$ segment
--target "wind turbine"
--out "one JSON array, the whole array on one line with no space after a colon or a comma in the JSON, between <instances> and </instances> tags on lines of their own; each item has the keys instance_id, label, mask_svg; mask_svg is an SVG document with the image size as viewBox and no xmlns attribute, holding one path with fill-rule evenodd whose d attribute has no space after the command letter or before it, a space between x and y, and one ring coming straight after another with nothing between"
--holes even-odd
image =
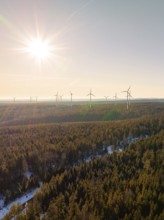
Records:
<instances>
[{"instance_id":1,"label":"wind turbine","mask_svg":"<svg viewBox=\"0 0 164 220\"><path fill-rule=\"evenodd\" d=\"M107 103L107 101L109 96L104 96L106 100L106 105Z\"/></svg>"},{"instance_id":2,"label":"wind turbine","mask_svg":"<svg viewBox=\"0 0 164 220\"><path fill-rule=\"evenodd\" d=\"M56 104L58 100L58 93L57 91L56 95L54 95L56 98Z\"/></svg>"},{"instance_id":3,"label":"wind turbine","mask_svg":"<svg viewBox=\"0 0 164 220\"><path fill-rule=\"evenodd\" d=\"M132 98L131 92L129 92L129 107L130 105L130 98Z\"/></svg>"},{"instance_id":4,"label":"wind turbine","mask_svg":"<svg viewBox=\"0 0 164 220\"><path fill-rule=\"evenodd\" d=\"M90 109L91 107L92 96L94 96L94 93L93 95L91 90L90 88L90 93L86 96L90 96Z\"/></svg>"},{"instance_id":5,"label":"wind turbine","mask_svg":"<svg viewBox=\"0 0 164 220\"><path fill-rule=\"evenodd\" d=\"M115 98L115 103L116 105L116 101L118 97L117 98L117 93L114 94L116 95L112 97Z\"/></svg>"},{"instance_id":6,"label":"wind turbine","mask_svg":"<svg viewBox=\"0 0 164 220\"><path fill-rule=\"evenodd\" d=\"M36 104L38 101L38 96L34 97L36 98Z\"/></svg>"},{"instance_id":7,"label":"wind turbine","mask_svg":"<svg viewBox=\"0 0 164 220\"><path fill-rule=\"evenodd\" d=\"M73 94L70 90L71 100L71 107L72 105L72 98Z\"/></svg>"},{"instance_id":8,"label":"wind turbine","mask_svg":"<svg viewBox=\"0 0 164 220\"><path fill-rule=\"evenodd\" d=\"M126 93L127 101L127 111L129 108L129 98L132 97L131 94L130 90L131 86L128 86L130 87L126 90L121 92L125 92Z\"/></svg>"}]
</instances>

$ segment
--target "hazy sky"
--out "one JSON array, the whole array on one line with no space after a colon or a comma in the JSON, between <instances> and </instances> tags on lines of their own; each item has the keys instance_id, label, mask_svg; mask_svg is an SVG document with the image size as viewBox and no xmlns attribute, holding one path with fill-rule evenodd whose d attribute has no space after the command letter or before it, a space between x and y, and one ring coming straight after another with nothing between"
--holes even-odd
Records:
<instances>
[{"instance_id":1,"label":"hazy sky","mask_svg":"<svg viewBox=\"0 0 164 220\"><path fill-rule=\"evenodd\" d=\"M107 95L113 97L116 91L119 98L124 98L125 94L120 91L127 89L131 84L132 90L132 96L135 98L153 97L164 98L164 0L27 0L0 0L0 98L6 98L14 96L19 97L39 96L42 97L52 97L57 91L65 96L69 96L70 90L76 97L83 97L89 93L90 87L97 98ZM27 46L27 39L35 39L38 33L43 40L49 40L49 45L56 49L52 53L51 59L45 59L40 65L29 53L21 53L20 49Z\"/></svg>"}]
</instances>

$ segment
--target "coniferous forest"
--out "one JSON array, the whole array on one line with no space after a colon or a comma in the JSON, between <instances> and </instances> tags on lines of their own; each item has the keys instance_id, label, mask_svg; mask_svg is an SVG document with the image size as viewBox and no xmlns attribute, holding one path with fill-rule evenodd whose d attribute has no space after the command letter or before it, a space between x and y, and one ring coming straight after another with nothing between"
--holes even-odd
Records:
<instances>
[{"instance_id":1,"label":"coniferous forest","mask_svg":"<svg viewBox=\"0 0 164 220\"><path fill-rule=\"evenodd\" d=\"M47 220L55 219L78 220L90 220L145 219L160 220L164 219L164 148L164 103L132 103L128 112L124 104L94 104L91 109L86 105L64 106L57 106L50 104L41 104L14 104L12 105L0 104L0 199L4 201L4 206L34 189L37 189L35 195L25 203L20 204L15 203L3 218L4 220L13 219L19 220L23 219L36 220L40 219ZM0 207L0 213L3 208L4 207Z\"/></svg>"}]
</instances>

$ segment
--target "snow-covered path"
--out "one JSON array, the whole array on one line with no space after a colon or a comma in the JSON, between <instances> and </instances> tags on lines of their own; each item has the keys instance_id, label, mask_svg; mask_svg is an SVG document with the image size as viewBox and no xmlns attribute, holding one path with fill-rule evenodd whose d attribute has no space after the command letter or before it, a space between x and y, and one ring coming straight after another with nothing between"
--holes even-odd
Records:
<instances>
[{"instance_id":1,"label":"snow-covered path","mask_svg":"<svg viewBox=\"0 0 164 220\"><path fill-rule=\"evenodd\" d=\"M10 209L13 204L17 204L20 203L18 204L23 204L27 202L34 197L34 196L39 189L40 188L36 188L31 191L16 199L10 203L6 206L5 206L1 209L0 207L0 219L2 219L7 213ZM2 200L1 201L2 203Z\"/></svg>"}]
</instances>

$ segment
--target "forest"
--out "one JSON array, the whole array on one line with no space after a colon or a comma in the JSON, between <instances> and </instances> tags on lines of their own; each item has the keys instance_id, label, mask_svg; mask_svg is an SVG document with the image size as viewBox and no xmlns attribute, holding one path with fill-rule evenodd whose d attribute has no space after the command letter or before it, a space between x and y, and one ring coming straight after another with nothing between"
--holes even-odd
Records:
<instances>
[{"instance_id":1,"label":"forest","mask_svg":"<svg viewBox=\"0 0 164 220\"><path fill-rule=\"evenodd\" d=\"M34 105L4 105L0 106L1 113L0 120L0 198L4 198L4 205L38 186L39 190L34 197L25 206L20 204L14 204L3 219L28 219L30 220L41 219L45 220L50 219L90 219L130 219L164 219L164 212L163 208L164 200L163 170L164 162L164 103L135 103L131 107L128 113L124 105L99 105L93 106L91 110L86 106L76 106ZM110 145L113 153L108 154L107 150ZM87 161L87 157L92 159ZM28 177L26 173L30 174Z\"/></svg>"},{"instance_id":2,"label":"forest","mask_svg":"<svg viewBox=\"0 0 164 220\"><path fill-rule=\"evenodd\" d=\"M130 105L129 111L127 111L125 102L109 102L109 104L102 104L98 102L92 104L91 108L88 102L79 104L75 104L70 106L70 104L65 105L61 103L61 104L56 105L56 103L51 102L45 103L40 102L36 103L16 103L0 104L0 126L23 125L50 123L73 122L104 121L119 120L137 118L142 116L153 115L163 112L164 106L164 102L135 102Z\"/></svg>"}]
</instances>

